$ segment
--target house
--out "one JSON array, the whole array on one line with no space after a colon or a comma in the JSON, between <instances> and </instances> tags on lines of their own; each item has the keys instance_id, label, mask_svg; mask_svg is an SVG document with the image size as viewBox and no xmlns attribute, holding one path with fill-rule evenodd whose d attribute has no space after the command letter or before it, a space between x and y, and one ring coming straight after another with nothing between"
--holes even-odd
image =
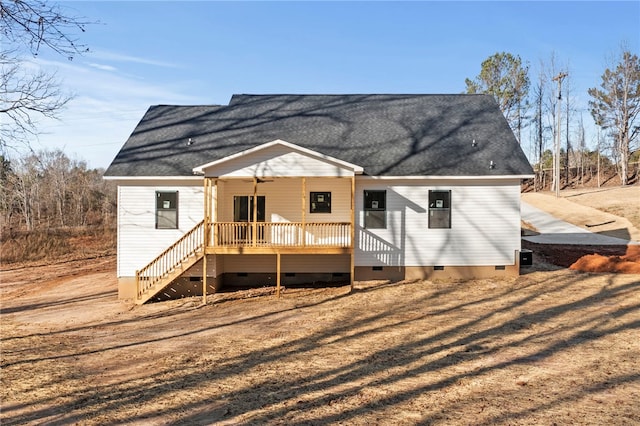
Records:
<instances>
[{"instance_id":1,"label":"house","mask_svg":"<svg viewBox=\"0 0 640 426\"><path fill-rule=\"evenodd\" d=\"M118 185L117 269L120 298L132 298L142 303L150 299L212 292L224 285L269 284L277 286L305 282L487 277L519 274L520 230L520 182L533 176L532 169L494 99L487 95L373 95L233 95L228 105L198 106L157 105L149 108L104 175Z\"/></svg>"}]
</instances>

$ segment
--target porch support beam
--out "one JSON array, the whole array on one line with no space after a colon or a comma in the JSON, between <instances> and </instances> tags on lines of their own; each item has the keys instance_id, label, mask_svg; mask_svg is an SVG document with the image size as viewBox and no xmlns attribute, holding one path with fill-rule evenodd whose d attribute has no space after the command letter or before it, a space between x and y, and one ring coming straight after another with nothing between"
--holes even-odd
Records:
<instances>
[{"instance_id":1,"label":"porch support beam","mask_svg":"<svg viewBox=\"0 0 640 426\"><path fill-rule=\"evenodd\" d=\"M206 306L207 300L207 260L206 249L210 240L210 235L211 213L212 207L211 203L212 199L212 179L208 177L204 177L204 222L202 246L203 254L202 266L203 270L202 275L202 304Z\"/></svg>"},{"instance_id":2,"label":"porch support beam","mask_svg":"<svg viewBox=\"0 0 640 426\"><path fill-rule=\"evenodd\" d=\"M257 244L257 190L258 178L254 176L253 181L253 205L252 207L253 211L253 215L252 230L253 228L252 237L252 244L255 248Z\"/></svg>"},{"instance_id":3,"label":"porch support beam","mask_svg":"<svg viewBox=\"0 0 640 426\"><path fill-rule=\"evenodd\" d=\"M350 291L353 292L354 286L355 260L355 175L351 177L351 210L350 214L351 218L350 235Z\"/></svg>"},{"instance_id":4,"label":"porch support beam","mask_svg":"<svg viewBox=\"0 0 640 426\"><path fill-rule=\"evenodd\" d=\"M302 205L301 220L302 224L302 234L301 236L303 248L306 244L306 177L302 176L302 181L301 189L302 193L301 195Z\"/></svg>"},{"instance_id":5,"label":"porch support beam","mask_svg":"<svg viewBox=\"0 0 640 426\"><path fill-rule=\"evenodd\" d=\"M212 240L206 242L206 245L211 245L213 246L217 244L217 228L216 224L218 217L218 181L216 178L214 181L213 193L211 199L212 203L211 208L212 218L211 216L212 236Z\"/></svg>"}]
</instances>

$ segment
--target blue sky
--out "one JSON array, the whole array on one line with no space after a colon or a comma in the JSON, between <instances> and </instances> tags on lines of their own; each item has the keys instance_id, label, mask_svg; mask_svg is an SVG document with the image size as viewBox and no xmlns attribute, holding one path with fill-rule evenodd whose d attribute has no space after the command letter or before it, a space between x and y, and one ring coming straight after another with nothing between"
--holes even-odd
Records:
<instances>
[{"instance_id":1,"label":"blue sky","mask_svg":"<svg viewBox=\"0 0 640 426\"><path fill-rule=\"evenodd\" d=\"M536 80L541 61L547 62L554 53L559 66L570 71L570 89L589 129L591 119L587 109L587 88L597 86L608 60L624 41L633 53L640 54L640 1L612 2L313 2L61 2L70 13L98 22L78 37L92 52L69 61L44 50L32 64L56 71L66 90L76 95L57 122L41 121L42 134L32 148L62 148L70 156L87 161L90 167L107 167L150 104L226 104L233 93L459 93L465 90L464 78L475 78L483 60L497 52L511 52L529 63L531 81ZM528 141L522 143L528 152Z\"/></svg>"}]
</instances>

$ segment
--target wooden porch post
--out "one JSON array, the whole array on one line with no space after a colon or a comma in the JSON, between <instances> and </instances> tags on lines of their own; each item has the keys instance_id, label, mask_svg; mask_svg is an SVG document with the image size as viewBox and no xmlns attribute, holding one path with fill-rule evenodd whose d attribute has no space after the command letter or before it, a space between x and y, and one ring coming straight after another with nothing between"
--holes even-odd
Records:
<instances>
[{"instance_id":1,"label":"wooden porch post","mask_svg":"<svg viewBox=\"0 0 640 426\"><path fill-rule=\"evenodd\" d=\"M205 305L207 296L207 260L206 249L209 244L209 226L211 222L211 202L212 196L211 189L212 187L211 182L211 178L205 177L204 180L204 218L203 241L203 265L202 286L202 304Z\"/></svg>"},{"instance_id":2,"label":"wooden porch post","mask_svg":"<svg viewBox=\"0 0 640 426\"><path fill-rule=\"evenodd\" d=\"M302 191L301 197L302 203L301 222L302 220L302 236L301 234L302 242L302 247L306 246L306 177L303 176L302 179L301 191Z\"/></svg>"},{"instance_id":3,"label":"wooden porch post","mask_svg":"<svg viewBox=\"0 0 640 426\"><path fill-rule=\"evenodd\" d=\"M207 242L207 244L211 244L211 246L217 245L217 236L218 228L216 224L218 219L218 181L216 178L214 181L214 193L211 198L212 202L211 209L211 224L213 232L212 240Z\"/></svg>"},{"instance_id":4,"label":"wooden porch post","mask_svg":"<svg viewBox=\"0 0 640 426\"><path fill-rule=\"evenodd\" d=\"M257 239L257 185L258 181L257 177L254 177L253 182L254 186L253 197L253 217L252 230L253 228L252 237L252 243L253 247L256 247Z\"/></svg>"},{"instance_id":5,"label":"wooden porch post","mask_svg":"<svg viewBox=\"0 0 640 426\"><path fill-rule=\"evenodd\" d=\"M353 292L354 285L355 263L355 174L351 179L351 209L350 244L350 291Z\"/></svg>"}]
</instances>

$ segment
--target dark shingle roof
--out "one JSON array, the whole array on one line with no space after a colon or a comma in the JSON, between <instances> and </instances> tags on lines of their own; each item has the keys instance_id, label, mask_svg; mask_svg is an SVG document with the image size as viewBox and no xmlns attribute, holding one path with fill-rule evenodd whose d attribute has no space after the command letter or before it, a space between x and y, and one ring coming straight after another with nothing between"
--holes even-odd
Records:
<instances>
[{"instance_id":1,"label":"dark shingle roof","mask_svg":"<svg viewBox=\"0 0 640 426\"><path fill-rule=\"evenodd\" d=\"M490 95L458 95L234 95L228 106L176 106L162 105L150 107L106 172L105 176L191 176L193 168L277 139L283 140L364 167L364 174L387 176L454 176L531 175L532 169L496 103ZM493 169L488 168L491 161L496 165Z\"/></svg>"}]
</instances>

